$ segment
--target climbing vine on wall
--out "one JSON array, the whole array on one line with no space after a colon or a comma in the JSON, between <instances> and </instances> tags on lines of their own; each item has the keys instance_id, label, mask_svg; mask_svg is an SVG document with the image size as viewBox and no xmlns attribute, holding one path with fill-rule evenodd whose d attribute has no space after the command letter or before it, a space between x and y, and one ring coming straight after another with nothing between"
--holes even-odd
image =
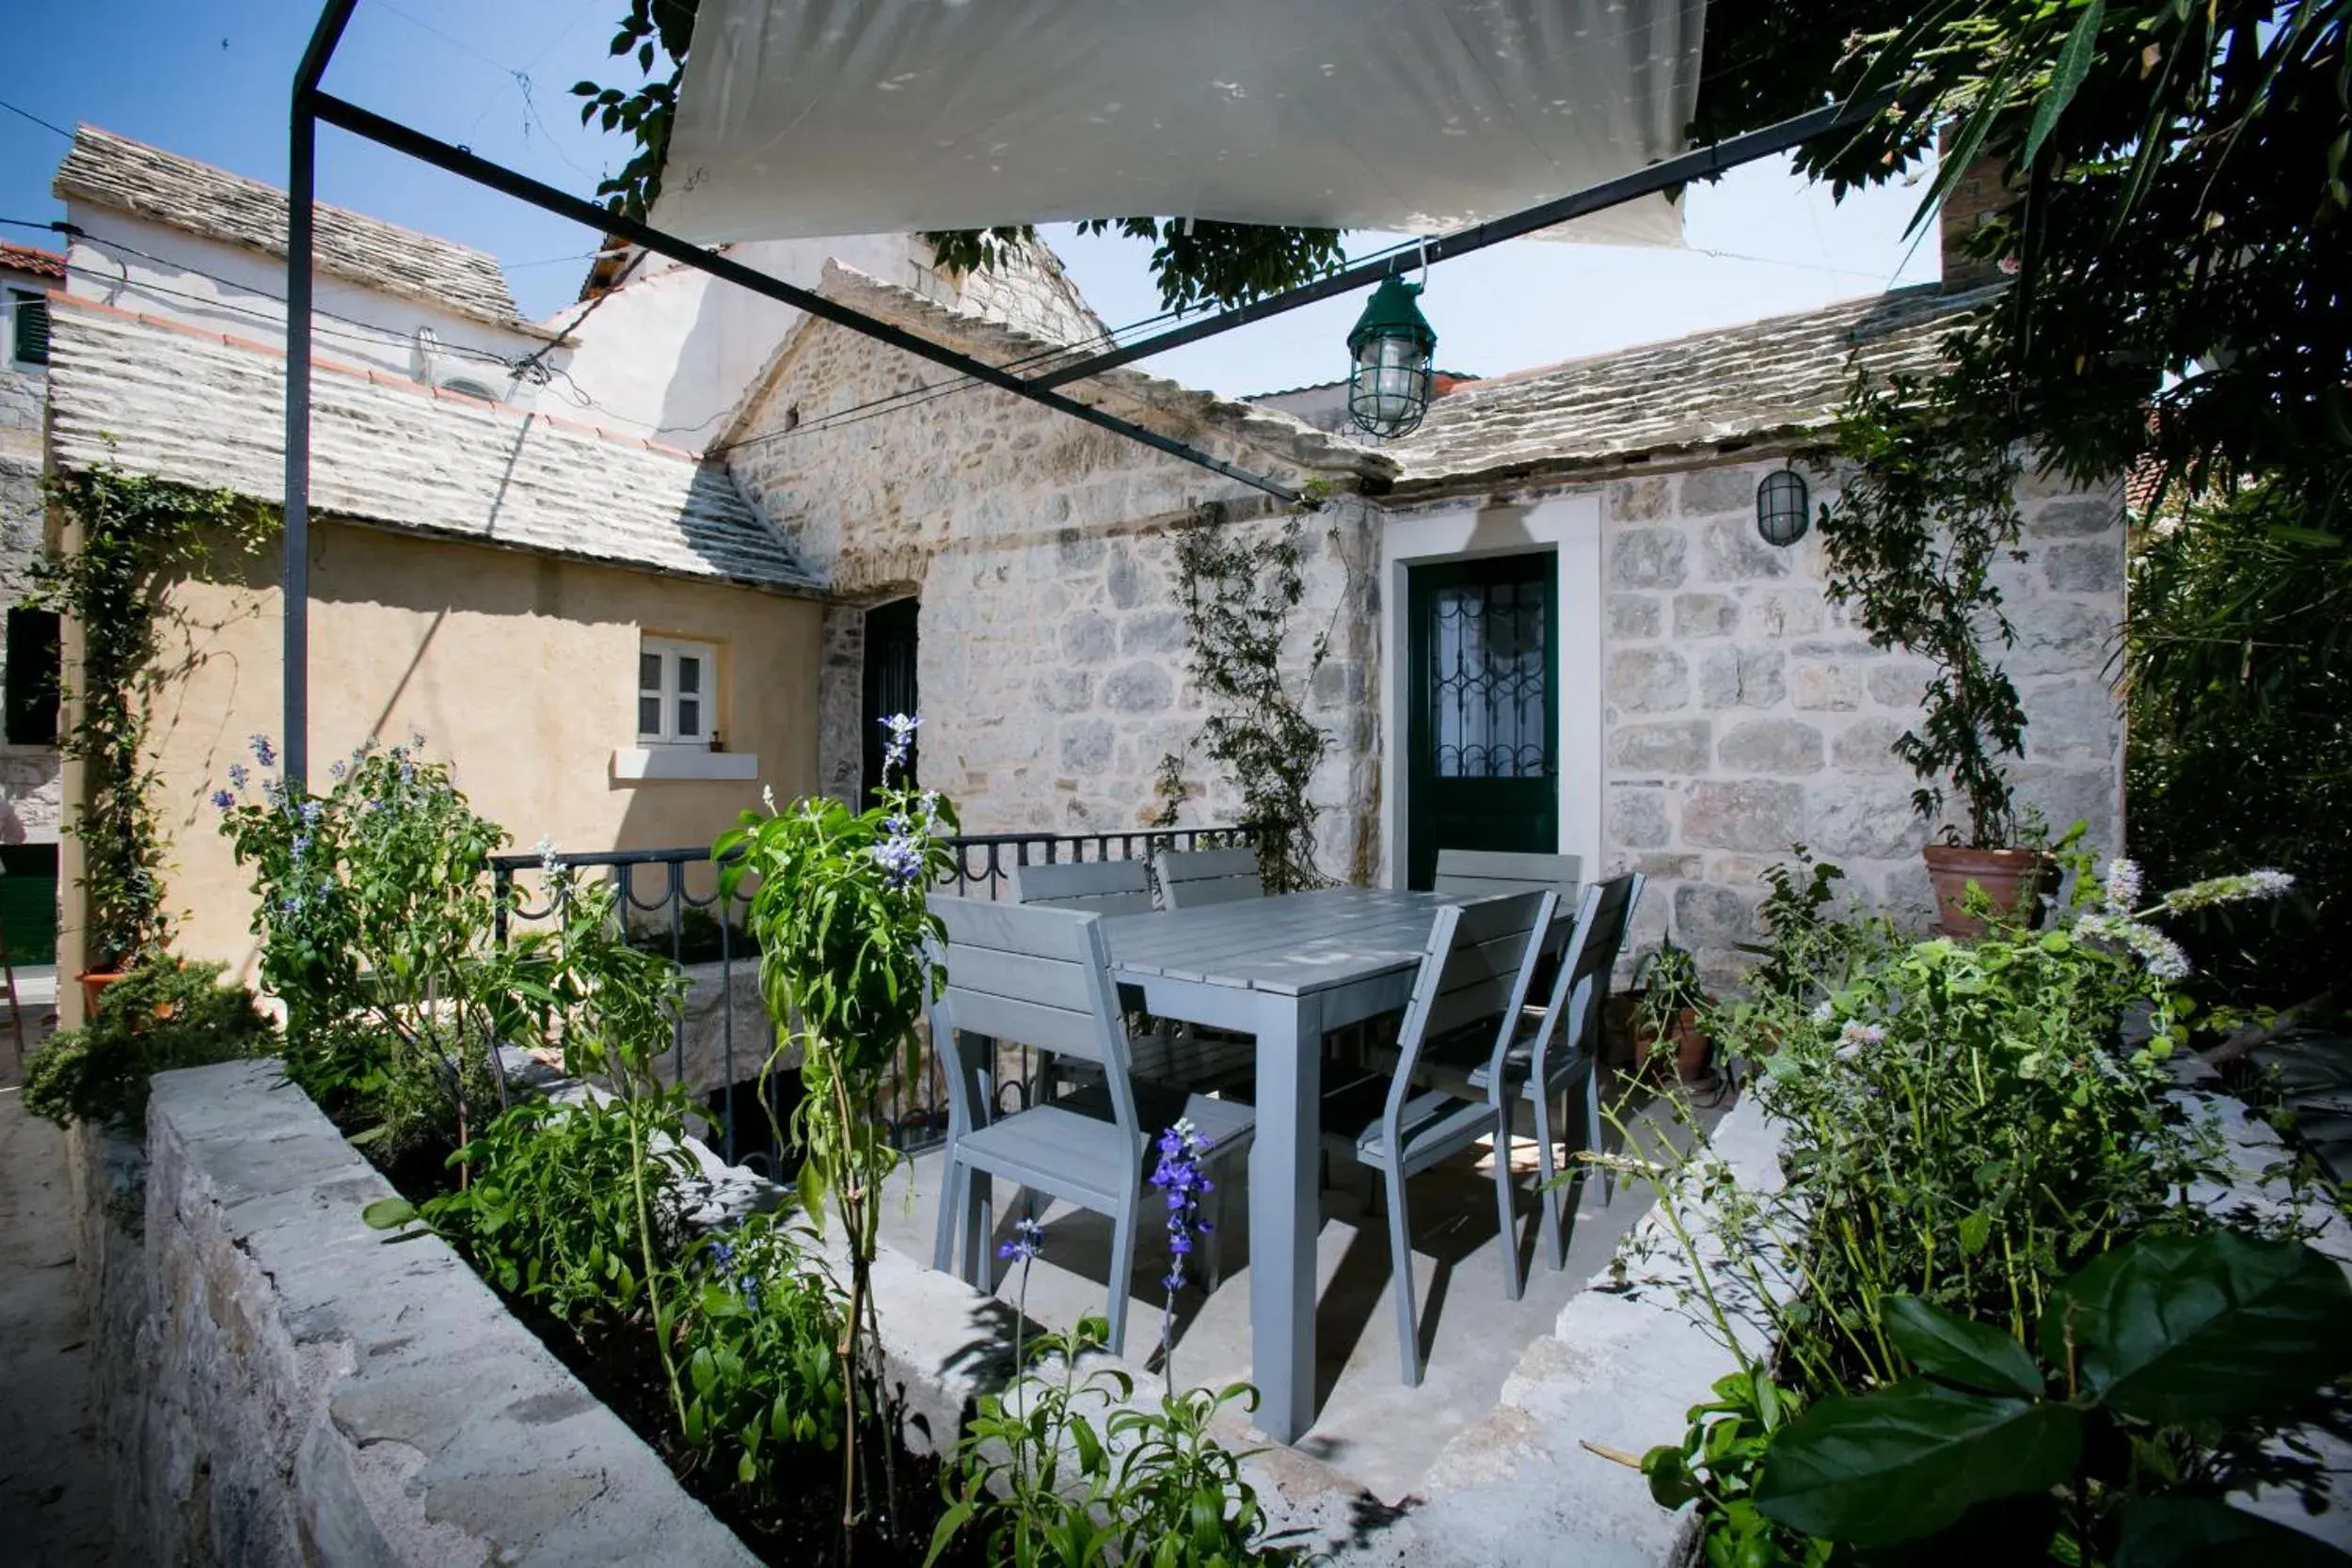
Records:
<instances>
[{"instance_id":1,"label":"climbing vine on wall","mask_svg":"<svg viewBox=\"0 0 2352 1568\"><path fill-rule=\"evenodd\" d=\"M1330 748L1330 735L1309 719L1304 705L1331 645L1328 626L1310 639L1303 664L1285 664L1293 617L1304 595L1304 532L1299 516L1289 516L1272 532L1227 527L1221 508L1210 506L1173 535L1180 597L1188 630L1190 673L1209 699L1212 711L1193 745L1225 770L1242 799L1242 820L1257 828L1261 874L1268 892L1289 892L1324 885L1327 880L1315 863L1313 829L1320 811L1308 793L1312 777ZM1161 761L1158 784L1165 825L1172 825L1184 790L1183 753L1169 752Z\"/></svg>"},{"instance_id":2,"label":"climbing vine on wall","mask_svg":"<svg viewBox=\"0 0 2352 1568\"><path fill-rule=\"evenodd\" d=\"M59 749L84 767L83 787L70 826L83 851L87 961L93 969L115 968L164 946L171 933L161 885L163 837L153 798L156 776L146 749L152 698L170 674L158 665L164 590L173 580L205 577L215 549L250 549L274 529L274 515L227 490L201 491L109 468L69 473L48 482L48 497L70 523L72 546L34 562L26 603L59 613L79 627L82 644L78 672L69 668L60 695L72 714Z\"/></svg>"}]
</instances>

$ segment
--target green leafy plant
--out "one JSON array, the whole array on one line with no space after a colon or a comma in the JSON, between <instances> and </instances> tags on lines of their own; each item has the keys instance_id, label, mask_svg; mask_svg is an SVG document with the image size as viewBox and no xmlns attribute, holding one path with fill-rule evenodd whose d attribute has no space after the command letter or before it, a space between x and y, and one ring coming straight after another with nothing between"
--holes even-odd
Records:
<instances>
[{"instance_id":1,"label":"green leafy plant","mask_svg":"<svg viewBox=\"0 0 2352 1568\"><path fill-rule=\"evenodd\" d=\"M1173 536L1180 594L1187 628L1189 673L1212 705L1196 744L1224 770L1242 798L1242 819L1255 829L1261 876L1269 893L1298 891L1326 885L1315 860L1313 830L1321 811L1311 796L1311 780L1329 750L1330 735L1309 718L1304 705L1331 647L1328 626L1309 640L1302 663L1291 665L1292 617L1304 596L1302 528L1295 515L1271 531L1248 531L1226 522L1220 510L1210 508ZM1183 755L1171 752L1162 758L1157 791L1165 801L1160 825L1172 825L1183 798Z\"/></svg>"},{"instance_id":2,"label":"green leafy plant","mask_svg":"<svg viewBox=\"0 0 2352 1568\"><path fill-rule=\"evenodd\" d=\"M1754 1367L1716 1381L1713 1399L1690 1409L1684 1441L1654 1448L1639 1461L1654 1500L1668 1510L1701 1502L1708 1515L1700 1556L1707 1568L1820 1568L1832 1560L1833 1543L1809 1539L1761 1513L1755 1498L1756 1483L1775 1434L1799 1413L1796 1396L1779 1389L1766 1370Z\"/></svg>"},{"instance_id":3,"label":"green leafy plant","mask_svg":"<svg viewBox=\"0 0 2352 1568\"><path fill-rule=\"evenodd\" d=\"M1634 1014L1636 1026L1657 1040L1672 1037L1682 1015L1703 1009L1708 1002L1693 953L1674 942L1669 935L1635 961L1630 981L1641 996Z\"/></svg>"},{"instance_id":4,"label":"green leafy plant","mask_svg":"<svg viewBox=\"0 0 2352 1568\"><path fill-rule=\"evenodd\" d=\"M84 767L83 794L72 805L69 829L82 847L87 962L96 971L116 970L166 946L172 929L163 887L164 840L154 802L159 782L148 746L151 704L171 676L163 657L164 589L176 580L208 578L218 560L255 547L275 526L272 515L228 490L201 491L110 468L66 471L46 482L46 495L69 524L68 548L32 562L24 603L69 618L81 631L80 663L60 683L69 721L59 751Z\"/></svg>"},{"instance_id":5,"label":"green leafy plant","mask_svg":"<svg viewBox=\"0 0 2352 1568\"><path fill-rule=\"evenodd\" d=\"M617 1319L642 1309L651 1252L654 1268L671 1267L686 1238L674 1190L676 1179L695 1170L678 1139L683 1135L683 1111L673 1091L637 1103L592 1096L575 1101L522 1101L489 1122L478 1136L450 1156L449 1165L468 1178L455 1189L429 1197L419 1207L421 1220L470 1257L478 1270L509 1294L532 1303L569 1323ZM651 1164L650 1238L642 1234L636 1187L641 1147Z\"/></svg>"},{"instance_id":6,"label":"green leafy plant","mask_svg":"<svg viewBox=\"0 0 2352 1568\"><path fill-rule=\"evenodd\" d=\"M688 1442L731 1466L736 1481L771 1498L799 1481L798 1457L837 1449L843 1437L844 1381L838 1347L844 1296L818 1256L805 1244L806 1232L783 1212L755 1214L729 1231L709 1234L696 1241L684 1264L689 1284L681 1330L688 1393L681 1432Z\"/></svg>"},{"instance_id":7,"label":"green leafy plant","mask_svg":"<svg viewBox=\"0 0 2352 1568\"><path fill-rule=\"evenodd\" d=\"M1844 1395L1899 1384L1915 1367L1901 1326L1923 1304L2021 1345L2038 1342L2064 1309L2063 1282L2127 1243L2199 1235L2215 1222L2184 1196L2219 1174L2215 1148L2176 1105L2165 1059L2187 1039L2197 1009L2179 990L2189 966L2155 922L2192 910L2281 894L2289 880L2276 873L2245 873L2144 900L2137 868L2122 861L2100 867L2070 842L2059 847L2076 889L2063 918L2043 931L1998 922L1972 944L1906 939L1883 921L1833 922L1783 952L1804 979L1755 990L1742 1005L1714 1012L1712 1026L1763 1066L1753 1090L1780 1136L1777 1183L1737 1175L1694 1120L1682 1154L1613 1111L1632 1152L1612 1162L1648 1180L1659 1196L1658 1225L1638 1229L1616 1266L1633 1287L1667 1287L1780 1399L1813 1413ZM1733 1561L1801 1561L1814 1549L1768 1509L1769 1529L1733 1501L1763 1499L1755 1450L1736 1444L1782 1425L1753 1393L1756 1411L1694 1481L1682 1478L1724 1415L1698 1411L1673 1461L1653 1450L1652 1473L1702 1502L1707 1549ZM1804 862L1784 879L1801 908L1821 872ZM2101 1485L2123 1483L2102 1447Z\"/></svg>"},{"instance_id":8,"label":"green leafy plant","mask_svg":"<svg viewBox=\"0 0 2352 1568\"><path fill-rule=\"evenodd\" d=\"M968 1525L981 1531L990 1561L1030 1567L1087 1568L1116 1563L1149 1563L1157 1568L1216 1568L1244 1563L1294 1560L1294 1554L1263 1545L1264 1511L1239 1470L1242 1457L1211 1437L1208 1424L1228 1404L1248 1409L1256 1398L1247 1385L1166 1393L1155 1407L1136 1406L1134 1378L1114 1367L1078 1368L1106 1343L1107 1323L1090 1317L1070 1333L1041 1335L1032 1342L1023 1376L1006 1393L984 1395L965 1432L962 1475L935 1532L929 1563Z\"/></svg>"},{"instance_id":9,"label":"green leafy plant","mask_svg":"<svg viewBox=\"0 0 2352 1568\"><path fill-rule=\"evenodd\" d=\"M221 984L225 964L191 964L165 955L143 960L102 993L96 1015L82 1027L58 1033L35 1053L25 1065L25 1109L63 1126L72 1121L132 1123L144 1112L154 1072L269 1054L277 1043L277 1031L246 987Z\"/></svg>"},{"instance_id":10,"label":"green leafy plant","mask_svg":"<svg viewBox=\"0 0 2352 1568\"><path fill-rule=\"evenodd\" d=\"M883 1186L901 1158L891 1140L885 1096L893 1084L914 1083L923 1070L921 1017L941 974L933 956L945 938L926 894L952 873L953 809L943 798L898 784L919 719L899 714L886 719L885 779L876 805L860 814L829 798L803 800L781 811L751 812L714 846L723 898L732 900L751 878L749 922L759 942L762 994L777 1028L777 1050L761 1070L763 1083L786 1051L799 1050L803 1097L791 1117L793 1142L803 1153L797 1192L813 1225L838 1219L851 1276L837 1351L842 1372L844 1537L858 1519L857 1402L860 1382L880 1388L880 1369L871 1363L871 1276ZM881 1449L885 1465L895 1449L884 1433Z\"/></svg>"},{"instance_id":11,"label":"green leafy plant","mask_svg":"<svg viewBox=\"0 0 2352 1568\"><path fill-rule=\"evenodd\" d=\"M1907 1296L1889 1299L1883 1318L1892 1343L1918 1374L1863 1394L1822 1399L1774 1435L1753 1496L1762 1514L1818 1538L1880 1547L1938 1535L2025 1537L2059 1560L2137 1565L2177 1561L2181 1536L2233 1542L2233 1560L2344 1561L2344 1554L2222 1503L2237 1478L2213 1461L2223 1423L2271 1433L2333 1380L2352 1370L2352 1345L2341 1332L2352 1297L2340 1266L2301 1244L2216 1230L2195 1235L2142 1237L2105 1254L2058 1285L2039 1330L2040 1361L2013 1335ZM2055 1496L2057 1525L2033 1507L1970 1518L1980 1504ZM2128 1456L2121 1478L2097 1462L2102 1454Z\"/></svg>"},{"instance_id":12,"label":"green leafy plant","mask_svg":"<svg viewBox=\"0 0 2352 1568\"><path fill-rule=\"evenodd\" d=\"M1919 384L1899 376L1883 386L1858 376L1839 416L1838 449L1855 467L1836 504L1821 509L1820 531L1828 564L1827 594L1851 608L1874 647L1904 647L1933 667L1923 694L1921 723L1896 740L1892 751L1920 777L1913 806L1931 825L1943 810L1947 779L1964 801L1967 844L1981 847L2007 847L2017 832L2012 788L2002 757L2024 755L2026 719L2015 688L1986 644L2008 648L2015 638L1992 571L2002 558L2025 559L2015 546L2023 525L2014 492L2023 469L2008 422L1924 405Z\"/></svg>"}]
</instances>

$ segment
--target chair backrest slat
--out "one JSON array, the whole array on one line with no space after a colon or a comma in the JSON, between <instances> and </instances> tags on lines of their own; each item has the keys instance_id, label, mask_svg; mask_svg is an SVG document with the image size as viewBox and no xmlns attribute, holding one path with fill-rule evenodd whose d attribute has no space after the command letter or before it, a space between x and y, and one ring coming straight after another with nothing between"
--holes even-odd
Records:
<instances>
[{"instance_id":1,"label":"chair backrest slat","mask_svg":"<svg viewBox=\"0 0 2352 1568\"><path fill-rule=\"evenodd\" d=\"M1577 897L1581 879L1581 859L1575 855L1442 848L1438 853L1434 882L1435 890L1441 894L1471 895L1556 890L1570 901Z\"/></svg>"},{"instance_id":2,"label":"chair backrest slat","mask_svg":"<svg viewBox=\"0 0 2352 1568\"><path fill-rule=\"evenodd\" d=\"M1424 1046L1432 1039L1477 1025L1493 1023L1489 1053L1495 1067L1508 1040L1559 895L1553 891L1517 894L1438 909L1400 1035L1400 1057L1388 1101L1391 1120L1401 1111Z\"/></svg>"},{"instance_id":3,"label":"chair backrest slat","mask_svg":"<svg viewBox=\"0 0 2352 1568\"><path fill-rule=\"evenodd\" d=\"M1552 985L1544 1018L1534 1042L1532 1068L1538 1080L1546 1083L1573 1066L1581 1055L1597 1050L1600 1021L1611 974L1623 948L1645 879L1641 873L1629 873L1585 889L1573 933Z\"/></svg>"},{"instance_id":4,"label":"chair backrest slat","mask_svg":"<svg viewBox=\"0 0 2352 1568\"><path fill-rule=\"evenodd\" d=\"M1011 902L1114 914L1150 912L1154 907L1148 867L1141 860L1120 860L1017 865L1009 872Z\"/></svg>"},{"instance_id":5,"label":"chair backrest slat","mask_svg":"<svg viewBox=\"0 0 2352 1568\"><path fill-rule=\"evenodd\" d=\"M946 985L933 1006L935 1021L943 1012L952 1028L1116 1067L1122 1081L1126 1070L1125 1037L1095 913L934 895L929 905L946 929Z\"/></svg>"},{"instance_id":6,"label":"chair backrest slat","mask_svg":"<svg viewBox=\"0 0 2352 1568\"><path fill-rule=\"evenodd\" d=\"M1201 851L1163 851L1154 862L1164 904L1172 911L1263 896L1263 892L1255 849L1247 847Z\"/></svg>"}]
</instances>

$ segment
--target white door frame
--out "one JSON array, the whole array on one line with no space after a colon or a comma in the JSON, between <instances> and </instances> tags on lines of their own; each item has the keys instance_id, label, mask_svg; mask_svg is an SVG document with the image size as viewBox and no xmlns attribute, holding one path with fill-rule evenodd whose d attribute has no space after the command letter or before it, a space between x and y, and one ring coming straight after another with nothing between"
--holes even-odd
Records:
<instances>
[{"instance_id":1,"label":"white door frame","mask_svg":"<svg viewBox=\"0 0 2352 1568\"><path fill-rule=\"evenodd\" d=\"M1601 863L1602 739L1601 494L1597 489L1553 497L1528 506L1466 502L1455 508L1389 517L1382 531L1380 580L1385 588L1380 699L1387 743L1382 750L1381 861L1384 884L1401 887L1406 867L1409 769L1403 765L1409 736L1405 667L1409 657L1407 568L1450 560L1549 550L1556 556L1558 722L1553 750L1559 763L1558 852L1582 856L1586 878L1597 877Z\"/></svg>"}]
</instances>

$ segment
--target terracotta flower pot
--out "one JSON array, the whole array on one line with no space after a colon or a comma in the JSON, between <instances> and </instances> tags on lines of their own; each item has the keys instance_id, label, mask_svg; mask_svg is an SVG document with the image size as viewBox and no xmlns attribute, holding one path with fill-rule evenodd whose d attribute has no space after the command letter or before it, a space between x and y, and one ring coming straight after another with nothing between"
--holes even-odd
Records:
<instances>
[{"instance_id":1,"label":"terracotta flower pot","mask_svg":"<svg viewBox=\"0 0 2352 1568\"><path fill-rule=\"evenodd\" d=\"M1936 930L1947 936L1965 940L1983 935L1984 923L1967 911L1968 890L1972 882L1980 889L1995 911L2009 916L2024 909L2031 925L2040 923L2038 895L2058 868L2038 850L2011 847L1987 849L1931 844L1921 850L1936 894L1938 916Z\"/></svg>"},{"instance_id":2,"label":"terracotta flower pot","mask_svg":"<svg viewBox=\"0 0 2352 1568\"><path fill-rule=\"evenodd\" d=\"M118 969L100 971L82 971L76 977L83 990L85 1001L85 1022L95 1018L99 1012L101 997L105 989L124 978L127 972Z\"/></svg>"},{"instance_id":3,"label":"terracotta flower pot","mask_svg":"<svg viewBox=\"0 0 2352 1568\"><path fill-rule=\"evenodd\" d=\"M1712 1042L1700 1028L1696 1009L1685 1007L1677 1012L1666 1034L1666 1043L1670 1043L1677 1078L1684 1088L1710 1090L1716 1082L1711 1069ZM1667 1052L1652 1048L1660 1044L1659 1036L1636 1022L1631 1031L1635 1054L1645 1071L1653 1071L1663 1060Z\"/></svg>"}]
</instances>

